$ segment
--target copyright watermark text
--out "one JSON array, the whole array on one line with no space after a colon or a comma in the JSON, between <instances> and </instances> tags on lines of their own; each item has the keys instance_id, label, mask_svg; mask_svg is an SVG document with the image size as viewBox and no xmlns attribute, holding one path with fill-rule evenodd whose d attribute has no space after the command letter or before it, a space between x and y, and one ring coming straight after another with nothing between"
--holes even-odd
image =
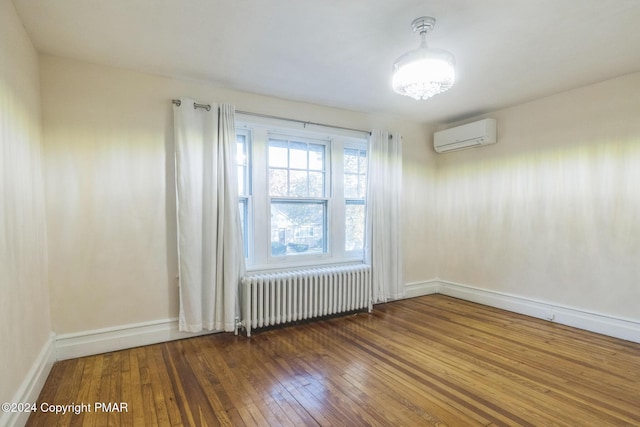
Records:
<instances>
[{"instance_id":1,"label":"copyright watermark text","mask_svg":"<svg viewBox=\"0 0 640 427\"><path fill-rule=\"evenodd\" d=\"M129 412L128 402L100 402L86 403L52 404L45 402L38 403L34 402L21 402L17 403L5 402L1 404L1 412L9 413L42 412L59 414L62 415L70 413L77 415L87 412Z\"/></svg>"}]
</instances>

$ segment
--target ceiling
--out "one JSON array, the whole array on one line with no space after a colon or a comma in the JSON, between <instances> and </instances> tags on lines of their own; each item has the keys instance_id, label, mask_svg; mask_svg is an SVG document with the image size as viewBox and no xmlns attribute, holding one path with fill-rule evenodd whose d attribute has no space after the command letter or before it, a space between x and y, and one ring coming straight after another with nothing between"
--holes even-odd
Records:
<instances>
[{"instance_id":1,"label":"ceiling","mask_svg":"<svg viewBox=\"0 0 640 427\"><path fill-rule=\"evenodd\" d=\"M640 70L640 0L232 0L14 0L14 4L37 50L43 53L180 78L202 80L226 88L371 113L387 113L414 121L434 123L451 122ZM414 18L426 15L435 17L438 23L427 38L429 46L448 50L456 56L457 80L453 88L428 100L418 101L395 94L390 87L392 62L405 52L418 46L419 40L409 27Z\"/></svg>"}]
</instances>

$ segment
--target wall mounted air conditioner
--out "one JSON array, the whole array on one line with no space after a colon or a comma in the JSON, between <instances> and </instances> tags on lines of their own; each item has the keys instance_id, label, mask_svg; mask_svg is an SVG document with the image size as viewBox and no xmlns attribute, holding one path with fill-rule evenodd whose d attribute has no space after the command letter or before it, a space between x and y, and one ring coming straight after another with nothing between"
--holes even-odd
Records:
<instances>
[{"instance_id":1,"label":"wall mounted air conditioner","mask_svg":"<svg viewBox=\"0 0 640 427\"><path fill-rule=\"evenodd\" d=\"M497 123L496 119L485 119L459 126L434 133L434 150L439 153L484 145L492 144L497 142L496 133L496 129Z\"/></svg>"}]
</instances>

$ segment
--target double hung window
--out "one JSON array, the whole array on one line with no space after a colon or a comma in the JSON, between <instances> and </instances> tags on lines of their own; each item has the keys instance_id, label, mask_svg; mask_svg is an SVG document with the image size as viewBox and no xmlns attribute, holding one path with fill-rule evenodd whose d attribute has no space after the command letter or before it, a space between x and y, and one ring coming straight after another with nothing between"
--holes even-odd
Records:
<instances>
[{"instance_id":1,"label":"double hung window","mask_svg":"<svg viewBox=\"0 0 640 427\"><path fill-rule=\"evenodd\" d=\"M343 167L345 215L345 251L348 253L361 253L364 245L365 225L365 204L367 169L367 154L366 149L358 148L344 148L344 162Z\"/></svg>"},{"instance_id":2,"label":"double hung window","mask_svg":"<svg viewBox=\"0 0 640 427\"><path fill-rule=\"evenodd\" d=\"M255 269L287 266L308 265L357 260L363 257L367 154L366 139L332 134L318 134L305 131L279 128L275 130L260 125L242 124L237 128L237 141L239 206L242 220L245 254L249 267Z\"/></svg>"},{"instance_id":3,"label":"double hung window","mask_svg":"<svg viewBox=\"0 0 640 427\"><path fill-rule=\"evenodd\" d=\"M330 181L326 175L328 145L321 141L316 142L290 136L268 135L268 196L270 200L270 230L271 256L276 257L304 254L323 254L327 252L327 243L326 238L328 223L328 195L327 183Z\"/></svg>"},{"instance_id":4,"label":"double hung window","mask_svg":"<svg viewBox=\"0 0 640 427\"><path fill-rule=\"evenodd\" d=\"M251 171L250 167L251 163L250 158L250 133L245 130L236 130L236 142L237 148L236 157L237 163L238 195L240 218L242 229L243 239L243 243L245 258L249 256L249 231L248 227L249 221L249 199L251 192Z\"/></svg>"}]
</instances>

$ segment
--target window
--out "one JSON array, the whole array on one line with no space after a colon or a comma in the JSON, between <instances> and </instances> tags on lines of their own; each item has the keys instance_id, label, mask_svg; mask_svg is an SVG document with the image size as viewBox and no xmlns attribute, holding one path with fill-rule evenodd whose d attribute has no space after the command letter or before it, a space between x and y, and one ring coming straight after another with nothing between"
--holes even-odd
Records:
<instances>
[{"instance_id":1,"label":"window","mask_svg":"<svg viewBox=\"0 0 640 427\"><path fill-rule=\"evenodd\" d=\"M256 269L273 267L306 265L362 259L364 232L367 152L365 139L339 135L316 134L303 130L277 129L255 124L240 124L237 130L239 204L242 221L245 253L249 267Z\"/></svg>"},{"instance_id":2,"label":"window","mask_svg":"<svg viewBox=\"0 0 640 427\"><path fill-rule=\"evenodd\" d=\"M236 131L237 153L236 151L239 204L240 219L242 228L245 259L249 254L249 232L248 228L249 216L249 199L251 192L250 186L251 182L250 157L249 158L250 146L249 131Z\"/></svg>"},{"instance_id":3,"label":"window","mask_svg":"<svg viewBox=\"0 0 640 427\"><path fill-rule=\"evenodd\" d=\"M365 225L365 202L367 170L367 158L365 149L351 148L344 148L344 190L345 212L345 252L362 252L364 247Z\"/></svg>"},{"instance_id":4,"label":"window","mask_svg":"<svg viewBox=\"0 0 640 427\"><path fill-rule=\"evenodd\" d=\"M323 143L305 141L300 138L291 138L269 135L268 164L268 185L270 200L271 232L271 256L281 256L328 252L324 233L327 228L327 197L326 160L327 146Z\"/></svg>"}]
</instances>

